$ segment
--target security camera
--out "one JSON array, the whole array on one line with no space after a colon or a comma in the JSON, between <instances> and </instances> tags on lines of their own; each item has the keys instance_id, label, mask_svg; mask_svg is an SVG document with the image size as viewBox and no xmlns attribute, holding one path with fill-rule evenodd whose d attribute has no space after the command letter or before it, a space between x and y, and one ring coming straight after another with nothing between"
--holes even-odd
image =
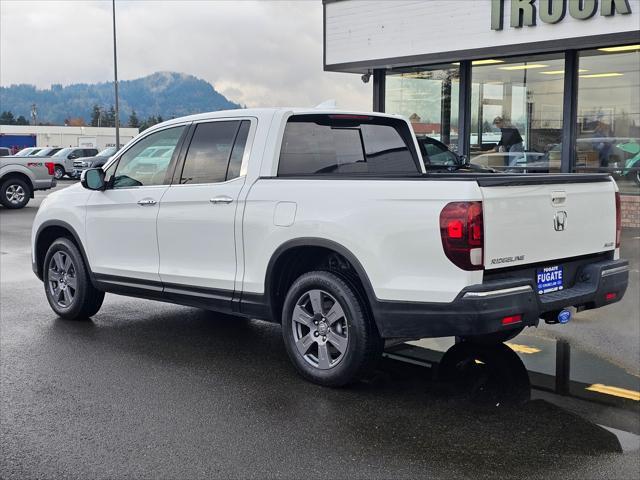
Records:
<instances>
[{"instance_id":1,"label":"security camera","mask_svg":"<svg viewBox=\"0 0 640 480\"><path fill-rule=\"evenodd\" d=\"M361 79L363 83L368 83L370 79L371 75L371 72L367 72L361 76Z\"/></svg>"}]
</instances>

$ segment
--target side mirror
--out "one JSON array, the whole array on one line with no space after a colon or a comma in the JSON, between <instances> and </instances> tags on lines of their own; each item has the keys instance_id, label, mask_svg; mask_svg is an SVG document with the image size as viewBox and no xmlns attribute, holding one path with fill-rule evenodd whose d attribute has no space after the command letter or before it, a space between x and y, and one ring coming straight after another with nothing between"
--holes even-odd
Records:
<instances>
[{"instance_id":1,"label":"side mirror","mask_svg":"<svg viewBox=\"0 0 640 480\"><path fill-rule=\"evenodd\" d=\"M100 191L106 188L105 176L104 171L100 168L92 168L83 171L81 175L81 185L85 188L91 190L96 190Z\"/></svg>"},{"instance_id":2,"label":"side mirror","mask_svg":"<svg viewBox=\"0 0 640 480\"><path fill-rule=\"evenodd\" d=\"M74 154L70 154L68 157L68 159L72 160L78 158L78 155Z\"/></svg>"},{"instance_id":3,"label":"side mirror","mask_svg":"<svg viewBox=\"0 0 640 480\"><path fill-rule=\"evenodd\" d=\"M459 157L462 163L462 165L468 165L471 163L466 155L460 155Z\"/></svg>"}]
</instances>

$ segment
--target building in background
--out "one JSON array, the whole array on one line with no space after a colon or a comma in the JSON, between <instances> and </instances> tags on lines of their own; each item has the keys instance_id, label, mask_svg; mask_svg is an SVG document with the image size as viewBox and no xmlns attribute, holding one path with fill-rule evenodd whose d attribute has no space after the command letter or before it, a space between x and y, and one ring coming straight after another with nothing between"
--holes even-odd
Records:
<instances>
[{"instance_id":1,"label":"building in background","mask_svg":"<svg viewBox=\"0 0 640 480\"><path fill-rule=\"evenodd\" d=\"M115 128L111 127L71 126L36 126L0 125L0 146L9 148L16 151L26 147L36 146L41 147L79 147L96 148L100 150L110 146L115 146ZM120 141L121 145L125 144L139 133L138 128L130 128L120 127Z\"/></svg>"},{"instance_id":2,"label":"building in background","mask_svg":"<svg viewBox=\"0 0 640 480\"><path fill-rule=\"evenodd\" d=\"M640 0L487 0L465 1L432 0L422 2L404 1L324 0L324 70L373 76L373 110L402 114L411 120L417 135L433 136L472 161L506 171L539 172L608 172L614 175L624 196L625 224L639 227L640 159Z\"/></svg>"}]
</instances>

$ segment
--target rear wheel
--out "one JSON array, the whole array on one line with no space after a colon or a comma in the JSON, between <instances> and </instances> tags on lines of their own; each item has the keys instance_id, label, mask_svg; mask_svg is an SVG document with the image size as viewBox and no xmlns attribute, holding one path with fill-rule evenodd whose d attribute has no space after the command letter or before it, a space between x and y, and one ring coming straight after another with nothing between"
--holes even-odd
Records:
<instances>
[{"instance_id":1,"label":"rear wheel","mask_svg":"<svg viewBox=\"0 0 640 480\"><path fill-rule=\"evenodd\" d=\"M75 244L67 238L59 238L50 246L45 257L43 272L44 284L47 299L51 307L60 317L70 320L85 320L98 312L104 299L104 293L96 289L92 284L81 254Z\"/></svg>"},{"instance_id":2,"label":"rear wheel","mask_svg":"<svg viewBox=\"0 0 640 480\"><path fill-rule=\"evenodd\" d=\"M24 208L29 201L31 194L31 189L29 185L25 180L18 178L10 178L5 180L0 187L0 203L7 208L14 209Z\"/></svg>"},{"instance_id":3,"label":"rear wheel","mask_svg":"<svg viewBox=\"0 0 640 480\"><path fill-rule=\"evenodd\" d=\"M56 180L59 180L63 178L65 174L65 169L60 165L55 165L54 170L54 176Z\"/></svg>"},{"instance_id":4,"label":"rear wheel","mask_svg":"<svg viewBox=\"0 0 640 480\"><path fill-rule=\"evenodd\" d=\"M328 386L342 386L353 382L367 374L381 355L382 343L375 326L367 314L366 309L352 287L341 278L329 272L323 271L305 273L297 279L290 288L285 300L282 315L282 332L288 355L299 373L305 378L317 384Z\"/></svg>"},{"instance_id":5,"label":"rear wheel","mask_svg":"<svg viewBox=\"0 0 640 480\"><path fill-rule=\"evenodd\" d=\"M482 345L496 345L505 342L514 338L523 331L524 327L519 327L519 328L503 331L495 332L487 334L460 337L462 341Z\"/></svg>"}]
</instances>

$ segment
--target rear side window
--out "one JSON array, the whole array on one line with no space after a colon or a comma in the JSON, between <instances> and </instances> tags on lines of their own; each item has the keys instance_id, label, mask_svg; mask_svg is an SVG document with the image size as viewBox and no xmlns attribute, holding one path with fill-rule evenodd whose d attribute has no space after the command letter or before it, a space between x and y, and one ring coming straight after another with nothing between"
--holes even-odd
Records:
<instances>
[{"instance_id":1,"label":"rear side window","mask_svg":"<svg viewBox=\"0 0 640 480\"><path fill-rule=\"evenodd\" d=\"M222 182L237 177L240 172L240 167L250 121L219 121L218 122L202 123L197 125L187 152L182 173L180 179L180 184L197 184Z\"/></svg>"},{"instance_id":2,"label":"rear side window","mask_svg":"<svg viewBox=\"0 0 640 480\"><path fill-rule=\"evenodd\" d=\"M389 118L346 115L308 115L292 116L286 124L278 169L278 176L297 175L352 175L369 174L373 175L390 174L420 174L416 161L417 157L409 130L403 121Z\"/></svg>"}]
</instances>

